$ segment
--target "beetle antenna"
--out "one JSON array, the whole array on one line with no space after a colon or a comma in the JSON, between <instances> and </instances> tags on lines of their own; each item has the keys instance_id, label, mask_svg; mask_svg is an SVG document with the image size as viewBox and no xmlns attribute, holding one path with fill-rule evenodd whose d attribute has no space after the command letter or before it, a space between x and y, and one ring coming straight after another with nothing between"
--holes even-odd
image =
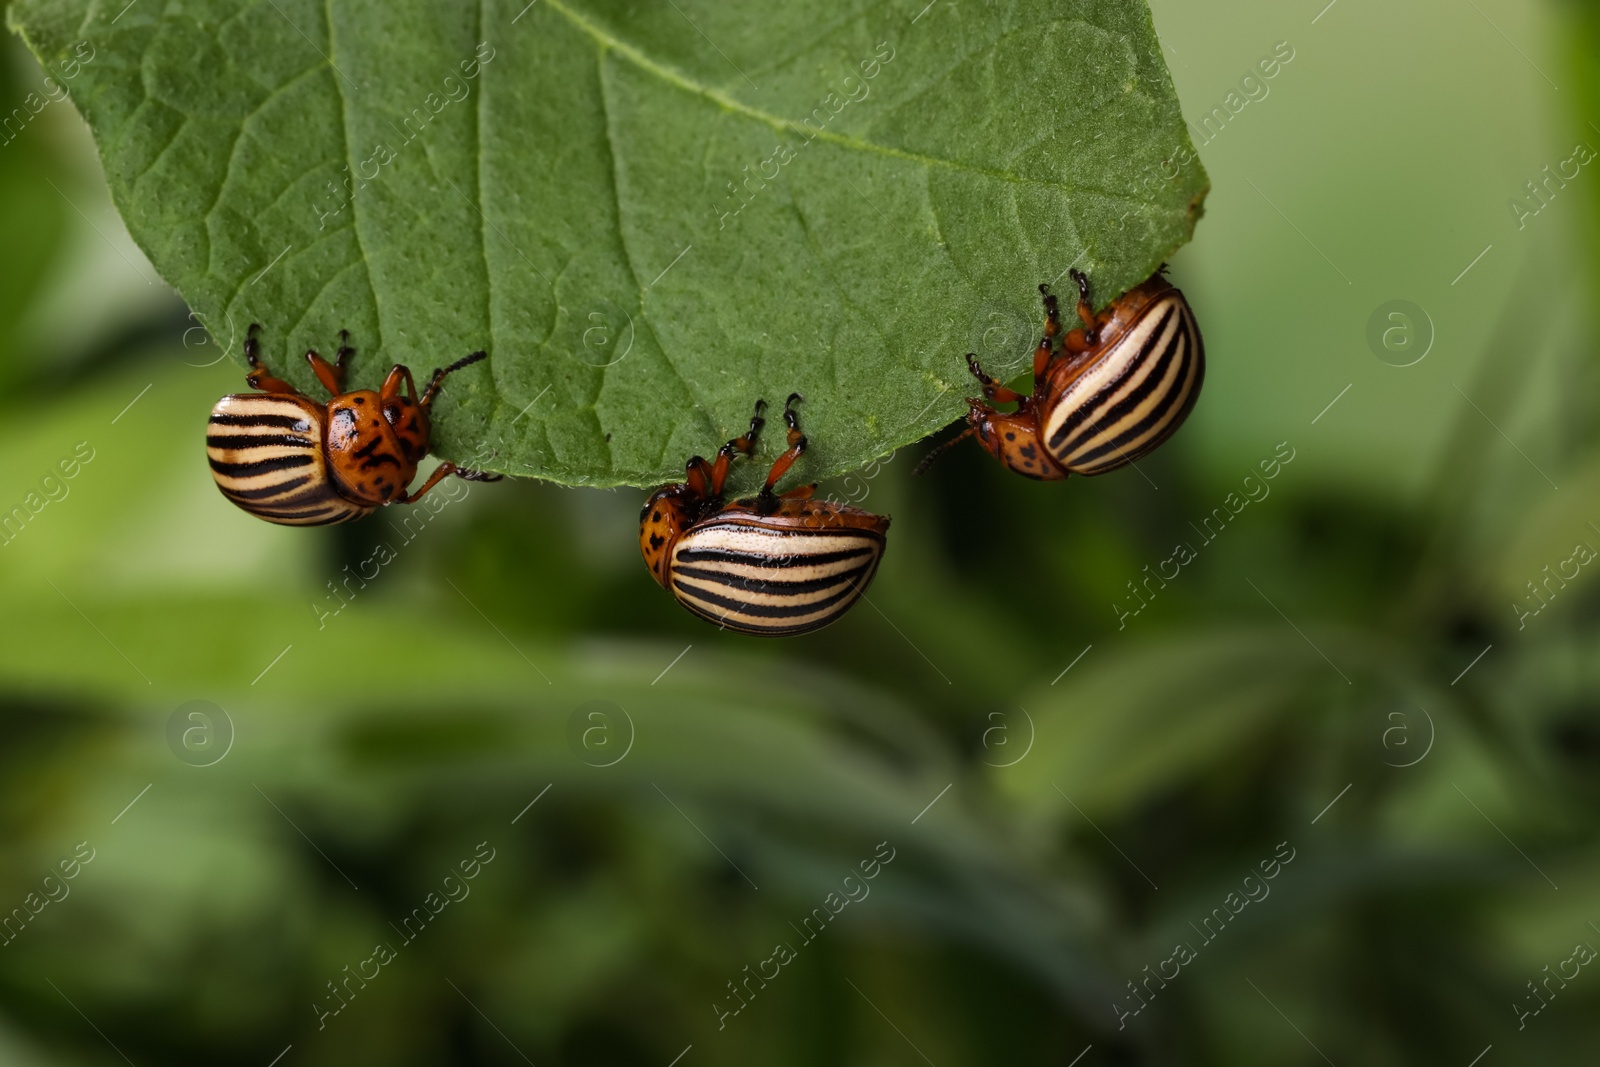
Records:
<instances>
[{"instance_id":1,"label":"beetle antenna","mask_svg":"<svg viewBox=\"0 0 1600 1067\"><path fill-rule=\"evenodd\" d=\"M975 427L968 426L965 430L937 446L931 451L914 467L912 472L913 476L919 476L923 474L940 458L955 445L963 441L976 432Z\"/></svg>"},{"instance_id":2,"label":"beetle antenna","mask_svg":"<svg viewBox=\"0 0 1600 1067\"><path fill-rule=\"evenodd\" d=\"M428 406L434 396L438 391L445 377L468 366L487 358L487 353L480 350L460 359L444 368L435 370L432 375L428 386L418 404Z\"/></svg>"}]
</instances>

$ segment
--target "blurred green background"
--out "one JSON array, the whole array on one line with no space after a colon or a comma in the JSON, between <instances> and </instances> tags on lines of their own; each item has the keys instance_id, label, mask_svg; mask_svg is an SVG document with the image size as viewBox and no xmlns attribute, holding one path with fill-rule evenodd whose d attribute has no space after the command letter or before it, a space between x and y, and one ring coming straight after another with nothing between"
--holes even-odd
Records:
<instances>
[{"instance_id":1,"label":"blurred green background","mask_svg":"<svg viewBox=\"0 0 1600 1067\"><path fill-rule=\"evenodd\" d=\"M1208 5L1157 0L1152 5L1187 116L1228 115L1194 136L1215 185L1195 241L1172 265L1204 328L1211 361L1203 399L1184 431L1137 470L1049 485L1024 482L967 447L913 482L909 453L826 489L896 520L872 599L825 633L772 644L720 633L688 616L650 581L636 553L637 493L458 483L441 506L320 532L269 527L226 504L207 478L199 431L216 396L242 388L237 339L203 332L131 244L110 206L86 130L65 101L0 137L0 509L39 508L0 538L0 1064L1074 1064L1585 1063L1600 1038L1600 980L1578 946L1600 946L1600 602L1589 561L1600 547L1595 162L1532 195L1527 187L1600 139L1600 10L1560 0L1240 0ZM994 327L950 344L1022 360L1034 329L997 311ZM44 74L12 39L0 83L6 110L40 88ZM1234 115L1227 96L1282 41L1294 57ZM397 557L367 582L344 583L383 542ZM1183 542L1197 557L1169 581L1150 578Z\"/></svg>"}]
</instances>

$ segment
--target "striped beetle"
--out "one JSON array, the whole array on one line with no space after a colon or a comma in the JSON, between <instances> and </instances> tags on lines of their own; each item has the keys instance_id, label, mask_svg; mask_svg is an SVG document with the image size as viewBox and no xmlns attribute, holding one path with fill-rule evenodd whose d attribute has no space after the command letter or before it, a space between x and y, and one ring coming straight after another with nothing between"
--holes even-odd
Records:
<instances>
[{"instance_id":1,"label":"striped beetle","mask_svg":"<svg viewBox=\"0 0 1600 1067\"><path fill-rule=\"evenodd\" d=\"M430 406L446 376L486 357L481 350L435 372L419 400L409 368L395 364L379 390L344 391L346 359L353 353L345 330L333 364L311 349L305 357L332 399L323 406L268 372L261 360L256 324L250 326L243 350L251 369L245 380L258 393L225 395L213 409L207 429L208 460L214 479L225 497L247 512L272 523L305 526L339 523L362 517L388 502L414 503L450 473L468 480L493 481L501 477L442 463L416 493L405 493L430 445Z\"/></svg>"},{"instance_id":2,"label":"striped beetle","mask_svg":"<svg viewBox=\"0 0 1600 1067\"><path fill-rule=\"evenodd\" d=\"M1065 334L1058 350L1053 344L1062 331L1056 298L1041 284L1047 315L1045 333L1033 355L1034 387L1031 395L1022 395L1000 384L983 371L973 353L966 356L970 372L981 382L985 400L969 398L968 429L923 460L921 470L949 445L972 434L1009 469L1038 480L1059 480L1071 473L1086 476L1109 472L1143 457L1167 440L1184 422L1199 395L1204 376L1204 346L1195 318L1182 293L1163 278L1163 269L1094 315L1087 276L1076 270L1070 271L1079 291L1077 312L1084 325ZM1012 413L997 412L987 401L1018 404Z\"/></svg>"},{"instance_id":3,"label":"striped beetle","mask_svg":"<svg viewBox=\"0 0 1600 1067\"><path fill-rule=\"evenodd\" d=\"M813 499L814 483L776 494L773 488L808 446L792 406L802 397L791 393L784 407L788 449L774 462L757 496L725 503L722 490L734 455L752 455L764 421L765 402L758 400L747 433L722 445L713 464L698 455L688 460L686 481L661 487L649 497L641 512L640 548L651 574L690 612L725 629L757 636L786 636L816 631L841 617L862 595L880 563L890 519L846 504Z\"/></svg>"}]
</instances>

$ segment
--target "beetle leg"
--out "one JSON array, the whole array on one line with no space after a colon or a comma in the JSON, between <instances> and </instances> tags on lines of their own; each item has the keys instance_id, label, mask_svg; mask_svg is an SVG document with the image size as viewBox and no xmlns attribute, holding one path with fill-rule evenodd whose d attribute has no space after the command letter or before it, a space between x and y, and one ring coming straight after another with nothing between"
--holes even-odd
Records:
<instances>
[{"instance_id":1,"label":"beetle leg","mask_svg":"<svg viewBox=\"0 0 1600 1067\"><path fill-rule=\"evenodd\" d=\"M733 456L736 454L753 455L759 434L765 423L763 415L766 405L765 399L758 399L748 429L744 435L730 440L719 449L715 462L711 469L710 481L711 495L715 497L721 497Z\"/></svg>"},{"instance_id":2,"label":"beetle leg","mask_svg":"<svg viewBox=\"0 0 1600 1067\"><path fill-rule=\"evenodd\" d=\"M347 378L347 360L356 350L348 344L349 338L349 331L342 328L339 332L340 345L336 352L333 368L337 378L338 388L330 390L338 394L344 392Z\"/></svg>"},{"instance_id":3,"label":"beetle leg","mask_svg":"<svg viewBox=\"0 0 1600 1067\"><path fill-rule=\"evenodd\" d=\"M493 482L501 480L504 476L461 467L451 462L445 462L438 467L415 493L399 498L399 502L409 504L414 503L444 478L452 474L464 480L479 482Z\"/></svg>"},{"instance_id":4,"label":"beetle leg","mask_svg":"<svg viewBox=\"0 0 1600 1067\"><path fill-rule=\"evenodd\" d=\"M344 375L342 366L338 364L331 364L314 350L308 350L304 355L314 373L325 389L333 396L337 397L344 392Z\"/></svg>"},{"instance_id":5,"label":"beetle leg","mask_svg":"<svg viewBox=\"0 0 1600 1067\"><path fill-rule=\"evenodd\" d=\"M1061 332L1061 326L1058 302L1054 294L1050 293L1047 285L1041 284L1039 288L1046 311L1046 321L1043 336L1034 354L1033 361L1033 370L1035 381L1035 392L1039 390L1049 363L1053 341Z\"/></svg>"},{"instance_id":6,"label":"beetle leg","mask_svg":"<svg viewBox=\"0 0 1600 1067\"><path fill-rule=\"evenodd\" d=\"M1061 324L1058 301L1056 296L1050 292L1047 284L1041 284L1038 288L1042 296L1046 312L1045 337L1052 340L1061 333Z\"/></svg>"},{"instance_id":7,"label":"beetle leg","mask_svg":"<svg viewBox=\"0 0 1600 1067\"><path fill-rule=\"evenodd\" d=\"M1052 354L1050 343L1050 339L1047 335L1038 345L1033 356L1033 372L1035 387L1035 391L1038 391L1048 368Z\"/></svg>"},{"instance_id":8,"label":"beetle leg","mask_svg":"<svg viewBox=\"0 0 1600 1067\"><path fill-rule=\"evenodd\" d=\"M416 388L411 374L408 367L398 364L393 367L380 388L380 399L389 400L399 395L403 385L414 400L416 396Z\"/></svg>"},{"instance_id":9,"label":"beetle leg","mask_svg":"<svg viewBox=\"0 0 1600 1067\"><path fill-rule=\"evenodd\" d=\"M429 407L434 397L439 390L445 377L457 371L487 358L487 352L480 350L458 360L444 368L435 370L426 389L418 403L425 408ZM411 395L415 398L415 390L413 385Z\"/></svg>"},{"instance_id":10,"label":"beetle leg","mask_svg":"<svg viewBox=\"0 0 1600 1067\"><path fill-rule=\"evenodd\" d=\"M697 455L691 458L686 465L686 483L694 494L701 499L710 499L713 495L711 491L713 467L702 457Z\"/></svg>"},{"instance_id":11,"label":"beetle leg","mask_svg":"<svg viewBox=\"0 0 1600 1067\"><path fill-rule=\"evenodd\" d=\"M802 500L812 498L818 486L816 482L791 489L776 495L781 499Z\"/></svg>"},{"instance_id":12,"label":"beetle leg","mask_svg":"<svg viewBox=\"0 0 1600 1067\"><path fill-rule=\"evenodd\" d=\"M299 390L289 383L272 375L261 360L259 343L257 335L261 328L259 324L253 323L249 327L244 345L244 354L251 369L246 376L247 383L253 388L269 393L284 393L300 395Z\"/></svg>"},{"instance_id":13,"label":"beetle leg","mask_svg":"<svg viewBox=\"0 0 1600 1067\"><path fill-rule=\"evenodd\" d=\"M796 413L791 409L794 402L804 399L797 393L792 393L785 402L784 419L787 429L788 448L775 461L758 496L758 510L763 506L772 506L771 502L775 500L774 486L785 475L795 462L807 450L808 440L799 428Z\"/></svg>"},{"instance_id":14,"label":"beetle leg","mask_svg":"<svg viewBox=\"0 0 1600 1067\"><path fill-rule=\"evenodd\" d=\"M1085 341L1091 346L1098 342L1098 328L1090 298L1090 286L1086 275L1073 268L1070 273L1079 290L1079 298L1077 302L1077 313L1083 323Z\"/></svg>"},{"instance_id":15,"label":"beetle leg","mask_svg":"<svg viewBox=\"0 0 1600 1067\"><path fill-rule=\"evenodd\" d=\"M1024 395L1016 392L997 382L982 369L977 360L975 353L968 353L967 358L969 370L982 386L985 397L992 401L1003 403L1016 402L1025 399ZM1035 359L1037 365L1037 352Z\"/></svg>"},{"instance_id":16,"label":"beetle leg","mask_svg":"<svg viewBox=\"0 0 1600 1067\"><path fill-rule=\"evenodd\" d=\"M438 483L451 474L457 473L459 469L454 463L445 462L440 464L418 490L405 496L397 498L398 502L406 504L413 504L421 498Z\"/></svg>"},{"instance_id":17,"label":"beetle leg","mask_svg":"<svg viewBox=\"0 0 1600 1067\"><path fill-rule=\"evenodd\" d=\"M729 441L719 450L719 455L737 453L748 455L753 453L760 433L765 424L764 413L767 405L765 399L757 399L753 414L745 434Z\"/></svg>"}]
</instances>

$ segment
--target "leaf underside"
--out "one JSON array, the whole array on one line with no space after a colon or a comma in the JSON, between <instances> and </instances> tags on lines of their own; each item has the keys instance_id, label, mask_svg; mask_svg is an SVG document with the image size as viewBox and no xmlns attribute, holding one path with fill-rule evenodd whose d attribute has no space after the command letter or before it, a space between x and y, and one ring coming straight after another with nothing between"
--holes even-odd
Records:
<instances>
[{"instance_id":1,"label":"leaf underside","mask_svg":"<svg viewBox=\"0 0 1600 1067\"><path fill-rule=\"evenodd\" d=\"M1142 280L1190 236L1206 187L1142 0L857 3L573 0L485 0L477 6L409 0L373 5L303 0L17 0L9 17L50 70L81 60L67 86L94 132L114 198L135 238L220 344L239 358L246 325L259 321L269 367L319 396L301 354L334 349L341 327L352 333L351 384L374 388L393 362L424 372L482 348L490 359L452 378L435 410L435 452L485 469L576 485L651 485L681 475L683 462L741 431L758 396L778 405L793 391L813 448L798 470L808 480L847 472L946 425L964 411L966 351L975 350L1007 377L1023 369L1041 323L1036 286L1084 269L1101 303ZM761 453L775 456L782 434L770 432Z\"/></svg>"}]
</instances>

